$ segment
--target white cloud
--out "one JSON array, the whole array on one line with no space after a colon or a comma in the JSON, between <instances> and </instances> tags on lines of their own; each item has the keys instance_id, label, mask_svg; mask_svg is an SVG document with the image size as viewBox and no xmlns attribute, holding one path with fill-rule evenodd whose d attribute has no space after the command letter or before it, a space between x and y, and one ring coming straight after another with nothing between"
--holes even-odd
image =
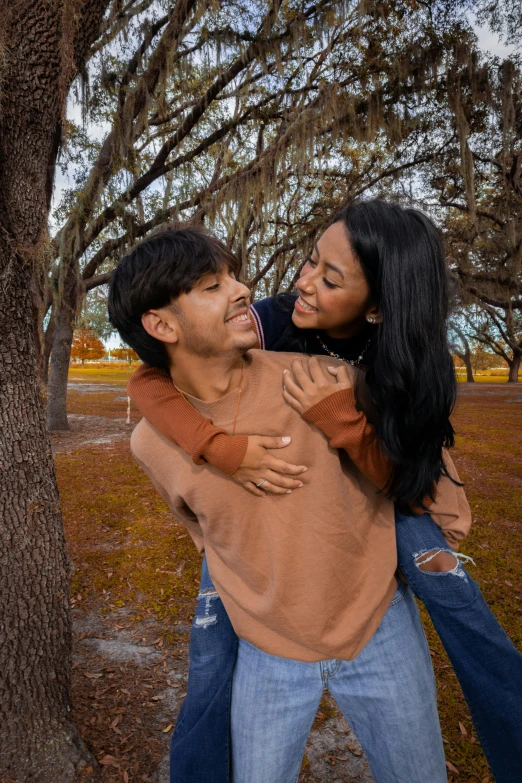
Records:
<instances>
[{"instance_id":1,"label":"white cloud","mask_svg":"<svg viewBox=\"0 0 522 783\"><path fill-rule=\"evenodd\" d=\"M480 27L476 24L473 25L476 36L477 35L480 48L484 51L501 58L507 58L515 52L515 47L512 45L505 45L500 39L498 34L492 32L487 25Z\"/></svg>"}]
</instances>

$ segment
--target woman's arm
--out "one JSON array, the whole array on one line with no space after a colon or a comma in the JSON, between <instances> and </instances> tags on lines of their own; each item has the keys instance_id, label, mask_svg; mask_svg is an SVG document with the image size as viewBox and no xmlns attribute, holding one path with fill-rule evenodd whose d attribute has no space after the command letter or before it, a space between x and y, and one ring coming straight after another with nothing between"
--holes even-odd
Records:
<instances>
[{"instance_id":1,"label":"woman's arm","mask_svg":"<svg viewBox=\"0 0 522 783\"><path fill-rule=\"evenodd\" d=\"M280 438L260 436L230 435L215 426L194 408L174 386L170 377L160 370L143 364L133 375L127 384L127 392L145 418L167 438L184 450L196 464L210 463L257 496L265 496L266 492L282 494L302 486L301 481L291 477L298 476L306 470L305 466L297 466L278 459L266 450L286 447L290 441ZM256 485L264 478L263 489L258 489Z\"/></svg>"},{"instance_id":2,"label":"woman's arm","mask_svg":"<svg viewBox=\"0 0 522 783\"><path fill-rule=\"evenodd\" d=\"M365 414L357 410L353 386L353 369L342 365L330 368L327 376L315 357L310 359L306 370L302 360L293 360L292 365L294 379L288 371L284 375L284 396L286 401L305 418L326 434L332 447L344 449L363 474L379 488L385 488L394 464L383 452L374 427L368 422ZM455 550L468 533L471 525L471 511L462 485L448 451L443 448L443 460L449 476L443 475L434 489L434 498L425 498L424 503L434 521L441 529L450 546ZM412 507L412 514L423 514L425 509Z\"/></svg>"},{"instance_id":3,"label":"woman's arm","mask_svg":"<svg viewBox=\"0 0 522 783\"><path fill-rule=\"evenodd\" d=\"M292 362L293 375L285 370L283 395L286 402L303 416L308 421L320 429L328 438L332 447L345 450L358 469L379 489L384 489L388 484L393 467L391 460L384 454L374 427L369 423L364 412L357 410L353 384L353 370L345 365L339 365L329 368L327 374L315 356L306 361L297 359Z\"/></svg>"},{"instance_id":4,"label":"woman's arm","mask_svg":"<svg viewBox=\"0 0 522 783\"><path fill-rule=\"evenodd\" d=\"M195 464L209 462L227 475L232 475L240 466L245 456L249 438L244 435L228 435L225 430L215 427L212 422L197 411L174 386L171 378L159 369L145 364L137 369L131 377L127 385L127 393L147 420L166 437L180 447L191 457Z\"/></svg>"}]
</instances>

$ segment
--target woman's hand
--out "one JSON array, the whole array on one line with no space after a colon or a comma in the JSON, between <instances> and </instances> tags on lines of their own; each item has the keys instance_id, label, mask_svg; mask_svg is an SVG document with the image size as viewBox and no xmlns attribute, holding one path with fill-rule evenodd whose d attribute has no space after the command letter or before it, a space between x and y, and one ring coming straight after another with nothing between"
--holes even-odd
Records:
<instances>
[{"instance_id":1,"label":"woman's hand","mask_svg":"<svg viewBox=\"0 0 522 783\"><path fill-rule=\"evenodd\" d=\"M307 360L294 359L291 365L292 373L287 370L283 370L283 397L290 406L299 413L303 414L308 410L328 396L340 390L352 388L353 384L348 369L346 365L328 367L326 372L315 356Z\"/></svg>"},{"instance_id":2,"label":"woman's hand","mask_svg":"<svg viewBox=\"0 0 522 783\"><path fill-rule=\"evenodd\" d=\"M302 481L290 478L287 476L297 476L307 471L305 466L297 466L276 458L267 452L267 449L277 449L286 447L290 442L291 438L263 436L249 436L247 450L243 461L231 478L253 494L265 498L266 493L277 494L289 494L292 490L303 486ZM261 487L256 486L262 482Z\"/></svg>"}]
</instances>

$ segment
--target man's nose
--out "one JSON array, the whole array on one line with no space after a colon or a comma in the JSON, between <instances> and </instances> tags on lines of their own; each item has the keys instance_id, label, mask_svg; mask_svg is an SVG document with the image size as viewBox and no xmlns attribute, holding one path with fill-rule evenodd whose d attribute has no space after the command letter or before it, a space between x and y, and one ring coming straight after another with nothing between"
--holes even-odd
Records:
<instances>
[{"instance_id":1,"label":"man's nose","mask_svg":"<svg viewBox=\"0 0 522 783\"><path fill-rule=\"evenodd\" d=\"M245 285L239 281L235 280L233 281L232 300L237 301L241 299L249 299L250 295L250 289Z\"/></svg>"}]
</instances>

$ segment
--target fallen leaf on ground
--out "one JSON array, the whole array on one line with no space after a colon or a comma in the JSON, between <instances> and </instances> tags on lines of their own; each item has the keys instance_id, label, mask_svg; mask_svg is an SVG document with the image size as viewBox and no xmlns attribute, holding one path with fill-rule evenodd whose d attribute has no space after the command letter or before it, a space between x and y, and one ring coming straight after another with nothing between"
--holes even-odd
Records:
<instances>
[{"instance_id":1,"label":"fallen leaf on ground","mask_svg":"<svg viewBox=\"0 0 522 783\"><path fill-rule=\"evenodd\" d=\"M103 765L111 765L118 766L119 762L118 761L114 756L110 755L105 755L100 761L99 763Z\"/></svg>"}]
</instances>

